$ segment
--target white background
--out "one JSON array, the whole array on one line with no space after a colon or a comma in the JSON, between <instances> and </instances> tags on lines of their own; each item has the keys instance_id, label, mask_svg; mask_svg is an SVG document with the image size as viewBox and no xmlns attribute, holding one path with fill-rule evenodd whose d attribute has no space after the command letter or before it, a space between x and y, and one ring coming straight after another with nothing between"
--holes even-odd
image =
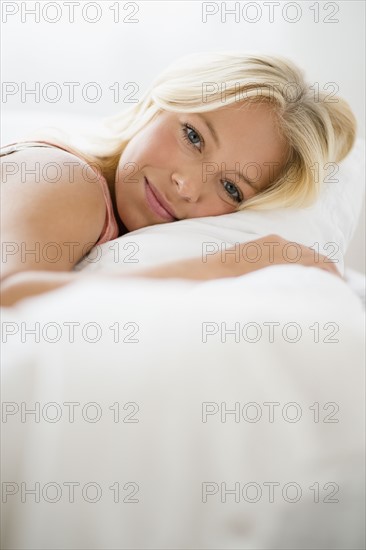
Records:
<instances>
[{"instance_id":1,"label":"white background","mask_svg":"<svg viewBox=\"0 0 366 550\"><path fill-rule=\"evenodd\" d=\"M348 101L358 120L358 136L365 138L365 28L365 5L364 1L318 2L309 1L293 2L202 2L196 1L90 2L82 0L74 3L74 22L69 22L71 9L63 2L2 2L2 90L1 109L8 119L16 112L18 117L27 116L29 112L41 118L45 112L54 115L66 113L74 115L101 116L114 114L126 106L124 100L133 89L129 82L136 82L134 99L156 75L178 56L200 51L238 50L285 55L303 68L309 84L319 83L319 89L336 90ZM365 213L348 254L348 265L364 271L362 229ZM70 102L69 89L65 82L80 83L75 89L75 100ZM40 91L39 97L29 94L22 97L21 90L35 89L38 83ZM97 83L101 97L94 103L96 88L86 86L91 82ZM51 82L57 83L61 98L53 103L57 87L46 87ZM4 95L4 85L9 91L9 83L14 83L15 95ZM39 4L39 23L31 12L36 8ZM116 98L110 86L119 87L120 97Z\"/></svg>"}]
</instances>

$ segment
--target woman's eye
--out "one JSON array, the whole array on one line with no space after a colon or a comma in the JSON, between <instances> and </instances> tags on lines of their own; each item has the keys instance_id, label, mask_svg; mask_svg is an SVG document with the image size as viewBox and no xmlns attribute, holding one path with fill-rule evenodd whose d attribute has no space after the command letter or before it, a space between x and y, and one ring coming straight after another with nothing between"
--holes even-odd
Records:
<instances>
[{"instance_id":1,"label":"woman's eye","mask_svg":"<svg viewBox=\"0 0 366 550\"><path fill-rule=\"evenodd\" d=\"M183 124L182 128L183 136L183 137L188 144L194 148L200 150L200 148L195 146L198 143L204 144L204 141L200 134L192 127L187 124Z\"/></svg>"},{"instance_id":2,"label":"woman's eye","mask_svg":"<svg viewBox=\"0 0 366 550\"><path fill-rule=\"evenodd\" d=\"M192 126L186 123L182 125L182 131L183 139L192 147L197 150L201 151L201 147L196 147L197 142L204 146L204 141L202 137L198 131ZM237 203L241 203L244 199L241 191L239 187L232 182L228 180L221 180L226 194L231 200Z\"/></svg>"},{"instance_id":3,"label":"woman's eye","mask_svg":"<svg viewBox=\"0 0 366 550\"><path fill-rule=\"evenodd\" d=\"M223 185L226 192L229 196L233 200L238 203L242 202L243 198L242 194L238 187L233 183L228 180L223 180Z\"/></svg>"}]
</instances>

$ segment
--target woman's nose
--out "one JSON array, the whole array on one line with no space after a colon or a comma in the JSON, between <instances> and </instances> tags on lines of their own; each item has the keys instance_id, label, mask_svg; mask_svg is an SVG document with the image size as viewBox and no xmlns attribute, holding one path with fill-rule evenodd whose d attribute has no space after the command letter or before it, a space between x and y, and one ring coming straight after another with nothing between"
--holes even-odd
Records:
<instances>
[{"instance_id":1,"label":"woman's nose","mask_svg":"<svg viewBox=\"0 0 366 550\"><path fill-rule=\"evenodd\" d=\"M180 177L182 176L173 175L173 178L177 186L179 195L184 199L190 202L197 202L198 199L201 192L201 185L197 179L196 180Z\"/></svg>"}]
</instances>

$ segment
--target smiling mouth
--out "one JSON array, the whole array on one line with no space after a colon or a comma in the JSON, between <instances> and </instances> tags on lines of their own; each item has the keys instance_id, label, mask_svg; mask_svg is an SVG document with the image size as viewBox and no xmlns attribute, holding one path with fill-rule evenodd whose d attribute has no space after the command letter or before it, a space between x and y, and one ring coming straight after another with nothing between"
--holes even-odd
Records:
<instances>
[{"instance_id":1,"label":"smiling mouth","mask_svg":"<svg viewBox=\"0 0 366 550\"><path fill-rule=\"evenodd\" d=\"M159 216L167 221L177 221L178 218L176 218L171 208L166 204L164 204L164 198L160 197L156 189L151 185L149 181L145 178L145 187L146 199L149 206L151 210Z\"/></svg>"}]
</instances>

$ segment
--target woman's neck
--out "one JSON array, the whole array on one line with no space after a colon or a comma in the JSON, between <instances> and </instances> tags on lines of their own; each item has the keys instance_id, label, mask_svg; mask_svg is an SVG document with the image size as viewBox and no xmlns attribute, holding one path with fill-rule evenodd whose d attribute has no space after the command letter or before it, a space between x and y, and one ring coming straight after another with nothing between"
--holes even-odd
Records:
<instances>
[{"instance_id":1,"label":"woman's neck","mask_svg":"<svg viewBox=\"0 0 366 550\"><path fill-rule=\"evenodd\" d=\"M116 199L115 180L115 176L116 170L112 168L104 172L104 176L106 179L111 198L113 207L114 215L116 219L118 225L119 231L119 237L129 232L126 227L123 223L119 215L117 207Z\"/></svg>"}]
</instances>

